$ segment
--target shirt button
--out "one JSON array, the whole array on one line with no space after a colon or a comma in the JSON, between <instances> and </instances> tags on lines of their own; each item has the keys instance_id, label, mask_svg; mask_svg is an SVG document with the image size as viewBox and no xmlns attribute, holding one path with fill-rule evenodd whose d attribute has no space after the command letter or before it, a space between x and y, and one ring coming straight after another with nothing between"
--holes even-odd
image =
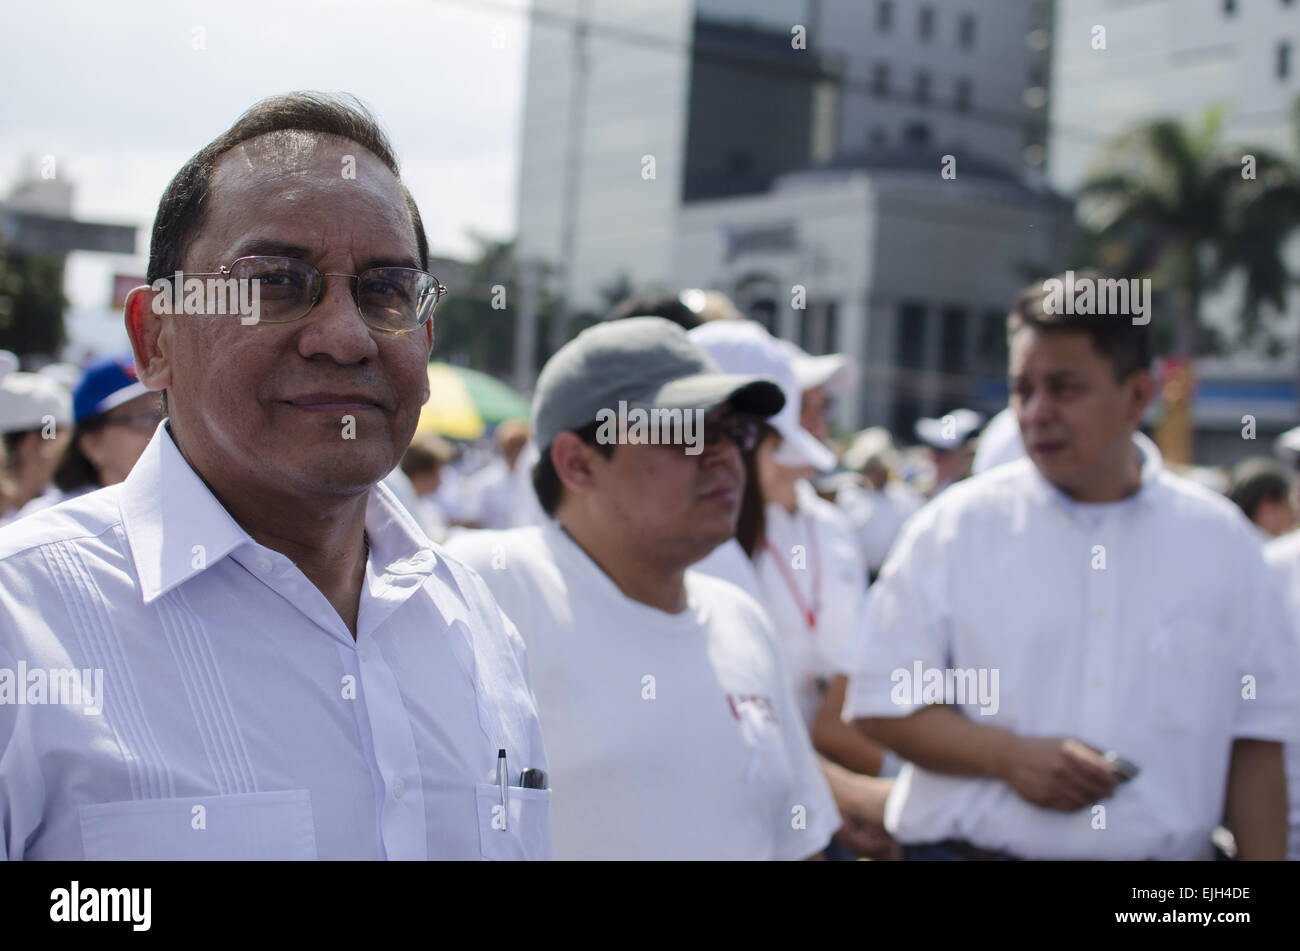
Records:
<instances>
[{"instance_id":1,"label":"shirt button","mask_svg":"<svg viewBox=\"0 0 1300 951\"><path fill-rule=\"evenodd\" d=\"M1101 678L1093 678L1090 684L1091 687L1095 689L1099 689L1105 684Z\"/></svg>"},{"instance_id":2,"label":"shirt button","mask_svg":"<svg viewBox=\"0 0 1300 951\"><path fill-rule=\"evenodd\" d=\"M400 778L395 778L392 785L394 796L399 799L403 797L405 786L404 781Z\"/></svg>"},{"instance_id":3,"label":"shirt button","mask_svg":"<svg viewBox=\"0 0 1300 951\"><path fill-rule=\"evenodd\" d=\"M364 647L358 648L358 656L362 662L366 662L368 659L368 653Z\"/></svg>"},{"instance_id":4,"label":"shirt button","mask_svg":"<svg viewBox=\"0 0 1300 951\"><path fill-rule=\"evenodd\" d=\"M269 573L272 567L270 560L264 557L258 559L257 563L257 567L260 572L264 574Z\"/></svg>"},{"instance_id":5,"label":"shirt button","mask_svg":"<svg viewBox=\"0 0 1300 951\"><path fill-rule=\"evenodd\" d=\"M1093 609L1093 613L1094 617L1099 618L1104 618L1106 615L1106 611L1104 607L1098 606Z\"/></svg>"}]
</instances>

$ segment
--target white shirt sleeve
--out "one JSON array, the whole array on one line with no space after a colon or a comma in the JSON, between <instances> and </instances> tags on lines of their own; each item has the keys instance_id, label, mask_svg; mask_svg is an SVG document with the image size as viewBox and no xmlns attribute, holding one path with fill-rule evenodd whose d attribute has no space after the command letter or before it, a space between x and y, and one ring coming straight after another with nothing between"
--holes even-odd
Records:
<instances>
[{"instance_id":1,"label":"white shirt sleeve","mask_svg":"<svg viewBox=\"0 0 1300 951\"><path fill-rule=\"evenodd\" d=\"M866 600L865 632L858 647L853 660L845 664L849 680L843 714L846 722L857 718L907 716L921 708L910 695L893 697L894 670L912 671L918 660L923 668L946 668L951 644L947 622L945 544L932 508L910 519Z\"/></svg>"},{"instance_id":2,"label":"white shirt sleeve","mask_svg":"<svg viewBox=\"0 0 1300 951\"><path fill-rule=\"evenodd\" d=\"M1233 737L1273 740L1289 743L1300 741L1300 650L1296 638L1292 605L1287 603L1279 586L1276 571L1265 562L1262 549L1250 538L1238 563L1242 572L1240 611L1236 612L1244 624L1238 634L1243 646L1242 667L1243 677L1254 677L1253 697L1246 683L1240 683L1233 726Z\"/></svg>"}]
</instances>

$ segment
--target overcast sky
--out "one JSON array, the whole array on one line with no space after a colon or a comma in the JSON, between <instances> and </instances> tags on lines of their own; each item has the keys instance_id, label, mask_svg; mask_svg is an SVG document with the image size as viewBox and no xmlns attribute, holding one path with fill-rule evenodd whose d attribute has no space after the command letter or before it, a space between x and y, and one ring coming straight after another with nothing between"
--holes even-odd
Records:
<instances>
[{"instance_id":1,"label":"overcast sky","mask_svg":"<svg viewBox=\"0 0 1300 951\"><path fill-rule=\"evenodd\" d=\"M4 2L0 54L4 93L0 98L0 195L6 194L24 165L33 171L42 156L54 155L58 177L76 183L75 214L90 220L135 224L140 228L135 258L80 253L70 256L67 291L84 335L84 311L106 307L112 272L144 274L149 228L162 190L184 161L260 97L302 88L352 92L372 107L392 138L436 253L470 254L467 228L502 238L514 234L517 155L527 32L523 0L282 0L151 0Z\"/></svg>"}]
</instances>

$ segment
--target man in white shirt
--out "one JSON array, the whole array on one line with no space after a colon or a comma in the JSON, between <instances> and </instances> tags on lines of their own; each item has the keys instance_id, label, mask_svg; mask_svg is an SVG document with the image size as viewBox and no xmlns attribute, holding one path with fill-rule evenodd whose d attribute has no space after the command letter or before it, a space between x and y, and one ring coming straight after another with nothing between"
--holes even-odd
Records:
<instances>
[{"instance_id":1,"label":"man in white shirt","mask_svg":"<svg viewBox=\"0 0 1300 951\"><path fill-rule=\"evenodd\" d=\"M529 432L526 424L516 420L507 420L498 426L494 435L496 454L486 466L466 477L461 488L464 521L472 527L491 529L507 529L515 526L516 471L521 457L529 441Z\"/></svg>"},{"instance_id":2,"label":"man in white shirt","mask_svg":"<svg viewBox=\"0 0 1300 951\"><path fill-rule=\"evenodd\" d=\"M427 246L417 209L397 177L396 159L372 116L346 99L297 92L259 103L185 165L164 194L155 224L147 286L129 295L125 317L141 381L164 394L168 415L125 482L46 509L0 532L0 857L14 859L456 859L549 857L549 791L520 781L523 770L547 768L518 635L477 576L433 546L380 480L398 464L426 398L432 310L442 289L426 271ZM213 312L189 289L177 314L163 280L184 269L186 283L219 272L253 308Z\"/></svg>"},{"instance_id":3,"label":"man in white shirt","mask_svg":"<svg viewBox=\"0 0 1300 951\"><path fill-rule=\"evenodd\" d=\"M1222 821L1234 833L1241 858L1281 858L1285 848L1286 800L1281 743L1293 740L1300 725L1294 646L1251 527L1229 502L1168 472L1133 446L1133 434L1153 393L1147 328L1121 316L1067 316L1046 311L1047 284L1022 291L1009 318L1011 397L1029 456L953 487L908 521L868 603L867 636L853 668L844 716L908 760L886 809L886 823L912 857L1196 859L1211 855L1211 832Z\"/></svg>"},{"instance_id":4,"label":"man in white shirt","mask_svg":"<svg viewBox=\"0 0 1300 951\"><path fill-rule=\"evenodd\" d=\"M845 484L836 495L836 503L845 513L854 527L870 579L877 575L906 519L924 504L924 498L900 481L891 478L891 472L896 463L896 453L889 431L881 427L871 427L858 435L843 456L842 463L851 472L860 473L863 482Z\"/></svg>"},{"instance_id":5,"label":"man in white shirt","mask_svg":"<svg viewBox=\"0 0 1300 951\"><path fill-rule=\"evenodd\" d=\"M533 422L542 457L533 476L540 504L555 520L508 532L470 532L453 539L450 549L478 570L528 642L529 663L553 767L555 853L561 859L802 859L820 854L839 825L839 817L808 740L765 615L755 601L734 585L687 569L733 535L744 478L739 446L753 443L754 423L735 414L768 418L784 402L779 388L762 378L724 374L674 323L658 317L635 317L590 327L553 356L538 379ZM632 412L664 409L701 422L703 428L642 442ZM598 421L624 403L629 409L626 433L603 429Z\"/></svg>"},{"instance_id":6,"label":"man in white shirt","mask_svg":"<svg viewBox=\"0 0 1300 951\"><path fill-rule=\"evenodd\" d=\"M1265 559L1272 570L1288 607L1294 642L1300 648L1300 531L1294 531L1266 543L1265 548ZM1300 860L1300 737L1286 744L1284 752L1287 786L1289 798L1289 833L1286 858L1293 861ZM1292 678L1300 676L1300 667L1289 672Z\"/></svg>"}]
</instances>

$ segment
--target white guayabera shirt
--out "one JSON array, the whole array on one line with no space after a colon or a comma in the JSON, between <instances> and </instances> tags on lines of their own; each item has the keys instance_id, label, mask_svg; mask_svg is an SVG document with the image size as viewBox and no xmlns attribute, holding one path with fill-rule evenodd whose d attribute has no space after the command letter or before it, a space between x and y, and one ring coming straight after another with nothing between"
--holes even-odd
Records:
<instances>
[{"instance_id":1,"label":"white guayabera shirt","mask_svg":"<svg viewBox=\"0 0 1300 951\"><path fill-rule=\"evenodd\" d=\"M690 571L686 573L688 609L672 615L628 598L555 521L537 528L463 533L452 541L449 549L479 571L527 641L529 664L553 767L555 856L562 859L800 859L822 851L839 825L839 816L794 703L762 608L733 584Z\"/></svg>"},{"instance_id":2,"label":"white guayabera shirt","mask_svg":"<svg viewBox=\"0 0 1300 951\"><path fill-rule=\"evenodd\" d=\"M1293 532L1269 542L1265 547L1265 556L1279 583L1290 612L1293 636L1296 644L1300 648L1300 531ZM1287 856L1288 860L1300 860L1300 737L1296 737L1285 749L1286 774L1289 800L1289 838ZM1300 668L1292 669L1291 676L1300 679Z\"/></svg>"},{"instance_id":3,"label":"white guayabera shirt","mask_svg":"<svg viewBox=\"0 0 1300 951\"><path fill-rule=\"evenodd\" d=\"M321 592L285 556L255 543L224 509L180 454L163 424L125 482L32 515L0 532L0 701L6 671L102 671L102 713L64 702L0 702L0 859L232 858L409 859L550 858L548 790L510 788L504 811L497 781L497 750L505 748L511 785L524 767L547 768L534 705L526 680L522 641L477 576L433 547L387 489L372 489L365 521L371 548L355 639ZM52 699L48 692L27 691L22 701Z\"/></svg>"},{"instance_id":4,"label":"white guayabera shirt","mask_svg":"<svg viewBox=\"0 0 1300 951\"><path fill-rule=\"evenodd\" d=\"M951 668L998 671L996 712L982 715L979 697L958 708L972 721L1026 735L1068 735L1136 763L1141 773L1101 803L1069 814L1026 803L1004 782L944 775L906 765L887 804L886 825L904 844L956 839L1030 858L1192 859L1209 857L1211 833L1222 817L1232 743L1236 737L1292 742L1300 731L1297 658L1283 606L1265 566L1259 541L1237 508L1211 491L1162 470L1158 457L1147 453L1139 493L1121 502L1099 505L1076 504L1045 480L1026 458L957 484L909 520L869 599L866 637L853 664L844 718L906 716L923 706L895 672Z\"/></svg>"}]
</instances>

